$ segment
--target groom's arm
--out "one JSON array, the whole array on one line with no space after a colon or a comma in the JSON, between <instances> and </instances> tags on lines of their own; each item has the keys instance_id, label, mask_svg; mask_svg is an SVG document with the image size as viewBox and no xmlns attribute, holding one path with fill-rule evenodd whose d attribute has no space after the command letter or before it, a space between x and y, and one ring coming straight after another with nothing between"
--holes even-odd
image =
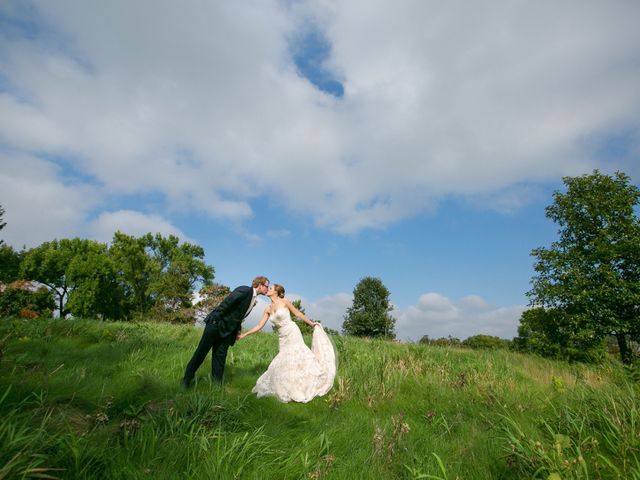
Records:
<instances>
[{"instance_id":1,"label":"groom's arm","mask_svg":"<svg viewBox=\"0 0 640 480\"><path fill-rule=\"evenodd\" d=\"M216 322L220 321L224 322L226 318L228 318L231 313L239 307L244 299L244 296L249 293L248 287L238 287L233 291L217 306L207 315L205 322L210 322L215 320Z\"/></svg>"},{"instance_id":2,"label":"groom's arm","mask_svg":"<svg viewBox=\"0 0 640 480\"><path fill-rule=\"evenodd\" d=\"M214 310L219 315L225 316L240 306L241 302L248 293L239 287L238 287L227 296Z\"/></svg>"}]
</instances>

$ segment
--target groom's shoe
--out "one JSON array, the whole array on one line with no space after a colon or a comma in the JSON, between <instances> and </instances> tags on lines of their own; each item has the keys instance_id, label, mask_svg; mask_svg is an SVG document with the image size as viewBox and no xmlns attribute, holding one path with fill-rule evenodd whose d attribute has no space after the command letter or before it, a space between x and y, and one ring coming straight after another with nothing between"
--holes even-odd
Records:
<instances>
[{"instance_id":1,"label":"groom's shoe","mask_svg":"<svg viewBox=\"0 0 640 480\"><path fill-rule=\"evenodd\" d=\"M193 386L191 381L189 381L183 378L180 383L182 388L186 390L190 389Z\"/></svg>"}]
</instances>

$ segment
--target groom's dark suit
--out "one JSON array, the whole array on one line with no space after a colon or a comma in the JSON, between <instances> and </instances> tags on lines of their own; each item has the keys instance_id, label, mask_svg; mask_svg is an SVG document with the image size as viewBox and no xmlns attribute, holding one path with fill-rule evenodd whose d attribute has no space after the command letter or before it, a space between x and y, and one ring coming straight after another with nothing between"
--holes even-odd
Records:
<instances>
[{"instance_id":1,"label":"groom's dark suit","mask_svg":"<svg viewBox=\"0 0 640 480\"><path fill-rule=\"evenodd\" d=\"M253 288L248 286L240 286L234 290L213 310L205 318L205 328L198 346L186 368L182 382L186 387L191 383L197 370L204 360L209 351L212 350L212 375L215 380L222 381L228 348L234 344L241 327L242 321L249 313L253 298Z\"/></svg>"}]
</instances>

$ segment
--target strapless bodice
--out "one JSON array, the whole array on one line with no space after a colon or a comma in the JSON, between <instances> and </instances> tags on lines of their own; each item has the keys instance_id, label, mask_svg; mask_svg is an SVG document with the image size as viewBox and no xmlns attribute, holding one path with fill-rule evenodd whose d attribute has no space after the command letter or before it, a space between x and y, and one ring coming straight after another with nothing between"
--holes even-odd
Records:
<instances>
[{"instance_id":1,"label":"strapless bodice","mask_svg":"<svg viewBox=\"0 0 640 480\"><path fill-rule=\"evenodd\" d=\"M273 325L279 328L291 322L292 322L291 316L288 308L284 307L279 307L269 318Z\"/></svg>"}]
</instances>

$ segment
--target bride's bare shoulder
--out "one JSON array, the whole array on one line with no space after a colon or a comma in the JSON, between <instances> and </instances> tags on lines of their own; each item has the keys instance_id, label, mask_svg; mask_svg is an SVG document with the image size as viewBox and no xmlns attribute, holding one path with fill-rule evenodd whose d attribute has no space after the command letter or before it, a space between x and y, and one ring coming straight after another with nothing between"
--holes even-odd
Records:
<instances>
[{"instance_id":1,"label":"bride's bare shoulder","mask_svg":"<svg viewBox=\"0 0 640 480\"><path fill-rule=\"evenodd\" d=\"M290 302L284 298L283 298L272 304L273 312L274 312L282 308L284 308L288 309L290 304Z\"/></svg>"}]
</instances>

